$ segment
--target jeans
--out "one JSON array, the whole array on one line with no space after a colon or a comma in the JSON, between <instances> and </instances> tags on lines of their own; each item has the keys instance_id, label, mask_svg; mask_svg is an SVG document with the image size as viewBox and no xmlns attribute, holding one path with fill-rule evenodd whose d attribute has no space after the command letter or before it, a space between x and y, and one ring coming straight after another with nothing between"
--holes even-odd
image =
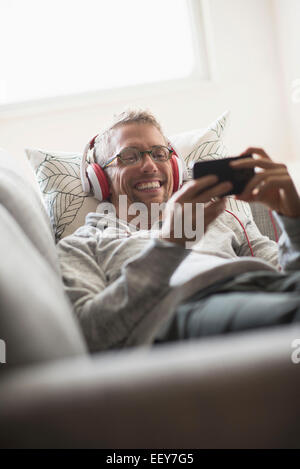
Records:
<instances>
[{"instance_id":1,"label":"jeans","mask_svg":"<svg viewBox=\"0 0 300 469\"><path fill-rule=\"evenodd\" d=\"M295 271L283 274L275 272L263 271L257 271L243 274L217 283L198 292L178 306L173 315L157 334L154 344L211 336L248 330L252 329L269 327L296 322L300 322L300 271Z\"/></svg>"}]
</instances>

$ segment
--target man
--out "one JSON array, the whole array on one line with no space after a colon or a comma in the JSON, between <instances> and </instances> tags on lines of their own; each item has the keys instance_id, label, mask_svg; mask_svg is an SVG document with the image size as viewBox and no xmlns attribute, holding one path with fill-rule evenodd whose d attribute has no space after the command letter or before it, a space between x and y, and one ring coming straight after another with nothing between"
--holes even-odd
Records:
<instances>
[{"instance_id":1,"label":"man","mask_svg":"<svg viewBox=\"0 0 300 469\"><path fill-rule=\"evenodd\" d=\"M109 184L109 200L115 209L115 214L93 213L88 215L85 225L57 245L64 284L91 351L95 351L176 340L267 326L299 320L300 294L295 294L300 287L300 221L300 199L285 166L274 162L261 149L248 149L247 153L257 153L258 159L231 163L237 167L257 167L262 170L254 176L239 198L246 201L259 201L272 209L283 230L279 245L261 236L254 222L249 220L247 231L255 257L250 259L248 245L238 223L224 212L225 202L221 197L231 189L231 182L219 183L215 176L208 176L187 183L173 195L173 177L171 163L167 153L167 141L154 117L148 113L132 111L119 116L113 126L95 140L95 151L97 162L105 171ZM179 238L174 228L177 215L175 208L189 202L195 210L197 203L204 207L204 235L193 249L186 249L187 238L184 231ZM162 222L155 226L157 236L153 236L152 219L148 217L146 229L137 230L132 224L134 216L120 211L119 196L127 196L128 208L133 203L142 203L150 214L153 204L166 203ZM197 226L197 209L190 214L193 226ZM284 272L278 273L280 265Z\"/></svg>"}]
</instances>

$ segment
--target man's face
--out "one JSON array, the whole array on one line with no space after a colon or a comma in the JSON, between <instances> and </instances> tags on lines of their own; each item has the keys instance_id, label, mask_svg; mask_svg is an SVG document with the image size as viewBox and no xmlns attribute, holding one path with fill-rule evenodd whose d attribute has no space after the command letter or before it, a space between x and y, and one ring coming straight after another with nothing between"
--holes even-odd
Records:
<instances>
[{"instance_id":1,"label":"man's face","mask_svg":"<svg viewBox=\"0 0 300 469\"><path fill-rule=\"evenodd\" d=\"M130 166L125 166L119 158L114 161L110 167L109 173L111 197L111 201L117 208L119 195L127 195L128 199L128 204L135 202L143 202L150 210L150 204L166 202L172 194L173 190L173 179L171 161L161 162L154 162L151 158L149 154L144 154L142 158L137 164ZM131 123L115 129L111 142L111 146L114 150L113 156L117 154L126 147L135 147L141 150L149 150L156 145L166 145L164 138L157 128L149 124ZM142 183L147 183L150 182L159 182L159 187L149 189L143 188Z\"/></svg>"}]
</instances>

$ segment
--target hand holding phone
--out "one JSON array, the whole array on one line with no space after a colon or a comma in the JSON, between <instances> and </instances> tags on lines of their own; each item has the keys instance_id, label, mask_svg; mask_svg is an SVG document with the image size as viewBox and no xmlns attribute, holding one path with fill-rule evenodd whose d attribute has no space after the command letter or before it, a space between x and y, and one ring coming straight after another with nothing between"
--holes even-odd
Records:
<instances>
[{"instance_id":1,"label":"hand holding phone","mask_svg":"<svg viewBox=\"0 0 300 469\"><path fill-rule=\"evenodd\" d=\"M196 179L209 175L217 175L219 182L230 181L234 187L230 191L223 195L222 197L235 194L241 194L247 184L251 178L255 175L254 168L234 169L228 164L234 160L243 159L253 157L252 154L245 155L233 158L227 158L215 160L207 161L195 162L193 168L193 178Z\"/></svg>"}]
</instances>

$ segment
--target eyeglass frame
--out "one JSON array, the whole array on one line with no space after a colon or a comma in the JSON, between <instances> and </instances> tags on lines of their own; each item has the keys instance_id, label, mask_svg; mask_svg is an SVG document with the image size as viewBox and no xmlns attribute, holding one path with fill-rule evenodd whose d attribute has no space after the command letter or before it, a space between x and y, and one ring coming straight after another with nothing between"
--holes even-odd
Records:
<instances>
[{"instance_id":1,"label":"eyeglass frame","mask_svg":"<svg viewBox=\"0 0 300 469\"><path fill-rule=\"evenodd\" d=\"M174 151L172 148L162 145L156 145L152 147L152 150L148 150L142 151L135 147L125 147L121 152L126 149L131 148L133 148L139 151L140 157L137 161L136 163L128 164L125 163L122 159L121 153L119 153L107 161L103 167L102 165L102 169L104 169L108 166L117 158L119 158L125 166L132 166L137 163L141 160L144 154L148 153L153 161L156 162L160 162L153 158L152 153L153 152L155 148L162 148L160 147L166 148L169 152L168 158L166 160L160 161L164 163L170 160Z\"/></svg>"}]
</instances>

